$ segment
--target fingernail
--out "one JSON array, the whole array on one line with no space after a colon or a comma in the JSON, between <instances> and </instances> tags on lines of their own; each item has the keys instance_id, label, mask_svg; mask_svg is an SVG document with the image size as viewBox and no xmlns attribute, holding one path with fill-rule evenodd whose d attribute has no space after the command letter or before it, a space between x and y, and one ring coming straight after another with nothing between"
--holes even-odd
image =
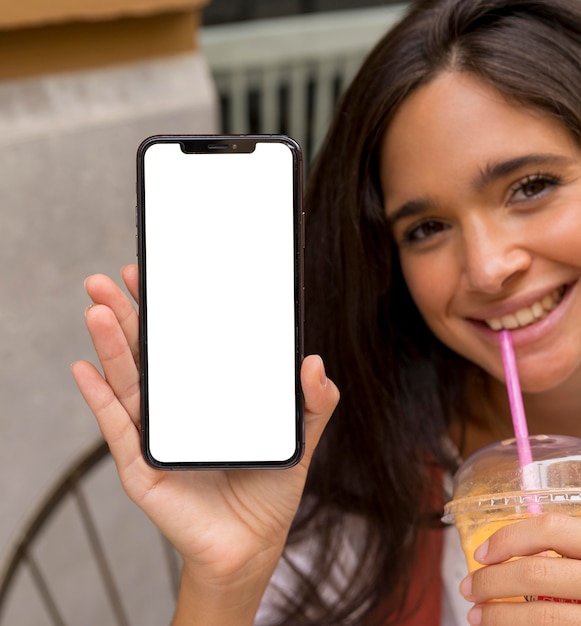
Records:
<instances>
[{"instance_id":1,"label":"fingernail","mask_svg":"<svg viewBox=\"0 0 581 626\"><path fill-rule=\"evenodd\" d=\"M471 626L480 626L482 619L482 608L479 606L474 606L469 612L467 616L468 621Z\"/></svg>"},{"instance_id":2,"label":"fingernail","mask_svg":"<svg viewBox=\"0 0 581 626\"><path fill-rule=\"evenodd\" d=\"M472 580L473 576L472 573L465 578L461 581L459 589L461 594L468 600L470 600L472 595Z\"/></svg>"},{"instance_id":3,"label":"fingernail","mask_svg":"<svg viewBox=\"0 0 581 626\"><path fill-rule=\"evenodd\" d=\"M85 308L84 315L86 316L88 312L94 305L93 303L89 305Z\"/></svg>"},{"instance_id":4,"label":"fingernail","mask_svg":"<svg viewBox=\"0 0 581 626\"><path fill-rule=\"evenodd\" d=\"M489 546L489 540L484 541L476 550L474 554L475 560L481 563L484 563L484 560L488 552Z\"/></svg>"}]
</instances>

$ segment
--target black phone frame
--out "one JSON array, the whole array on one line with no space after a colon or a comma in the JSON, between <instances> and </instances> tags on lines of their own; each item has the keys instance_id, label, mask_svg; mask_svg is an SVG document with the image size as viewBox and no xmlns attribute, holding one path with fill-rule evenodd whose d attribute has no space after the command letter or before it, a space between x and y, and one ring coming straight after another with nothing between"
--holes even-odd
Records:
<instances>
[{"instance_id":1,"label":"black phone frame","mask_svg":"<svg viewBox=\"0 0 581 626\"><path fill-rule=\"evenodd\" d=\"M244 135L229 134L213 135L162 134L151 136L142 141L137 150L136 210L137 252L139 275L138 295L139 299L139 341L140 387L141 397L140 408L141 448L144 459L152 467L163 470L287 469L297 464L303 456L305 443L304 422L304 401L300 381L300 370L304 356L304 274L305 214L303 204L303 154L300 145L292 138L279 134L258 134ZM202 462L191 461L161 462L151 454L149 446L148 394L147 292L146 282L147 264L145 212L145 183L144 158L148 148L159 143L179 143L184 153L221 153L225 152L252 153L258 142L283 143L289 147L293 158L293 235L294 259L295 378L295 452L289 459L282 461L228 461Z\"/></svg>"}]
</instances>

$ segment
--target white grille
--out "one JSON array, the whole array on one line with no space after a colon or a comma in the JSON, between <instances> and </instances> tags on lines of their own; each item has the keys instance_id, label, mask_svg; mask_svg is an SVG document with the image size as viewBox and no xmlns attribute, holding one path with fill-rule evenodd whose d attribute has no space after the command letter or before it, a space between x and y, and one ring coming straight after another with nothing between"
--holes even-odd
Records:
<instances>
[{"instance_id":1,"label":"white grille","mask_svg":"<svg viewBox=\"0 0 581 626\"><path fill-rule=\"evenodd\" d=\"M375 43L402 14L406 4L383 7L310 14L295 17L262 20L202 28L201 45L214 78L220 99L223 132L240 133L287 133L302 145L307 163L321 143L330 121L337 98L356 72L364 57Z\"/></svg>"}]
</instances>

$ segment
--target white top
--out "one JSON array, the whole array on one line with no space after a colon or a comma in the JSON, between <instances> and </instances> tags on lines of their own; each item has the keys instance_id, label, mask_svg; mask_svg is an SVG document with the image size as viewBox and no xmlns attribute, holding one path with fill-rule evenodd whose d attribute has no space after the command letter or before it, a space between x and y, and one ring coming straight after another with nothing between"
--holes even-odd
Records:
<instances>
[{"instance_id":1,"label":"white top","mask_svg":"<svg viewBox=\"0 0 581 626\"><path fill-rule=\"evenodd\" d=\"M444 530L443 554L441 563L442 583L442 610L440 626L466 626L467 622L466 616L472 605L461 596L458 589L461 581L468 573L466 562L455 527L451 526ZM275 623L279 607L284 601L284 593L292 595L292 585L293 575L287 562L281 560L274 574L265 594L255 622L256 626ZM328 581L323 593L325 599L331 603L339 601L341 590L346 587L345 572L353 569L358 561L357 538L363 536L357 532L358 521L353 518L352 531L342 542L332 580ZM313 552L310 548L315 542L313 538L291 549L286 555L300 571L308 571Z\"/></svg>"},{"instance_id":2,"label":"white top","mask_svg":"<svg viewBox=\"0 0 581 626\"><path fill-rule=\"evenodd\" d=\"M455 527L451 526L444 530L444 541L441 568L443 587L441 626L464 626L468 624L466 616L473 604L465 600L459 592L459 584L468 573L466 561L460 544L459 535Z\"/></svg>"}]
</instances>

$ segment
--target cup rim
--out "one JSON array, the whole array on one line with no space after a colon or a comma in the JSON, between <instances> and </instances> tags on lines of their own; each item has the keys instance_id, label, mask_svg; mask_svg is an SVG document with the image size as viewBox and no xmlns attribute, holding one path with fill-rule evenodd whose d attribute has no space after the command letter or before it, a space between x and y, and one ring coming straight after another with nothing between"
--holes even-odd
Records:
<instances>
[{"instance_id":1,"label":"cup rim","mask_svg":"<svg viewBox=\"0 0 581 626\"><path fill-rule=\"evenodd\" d=\"M445 504L442 519L443 523L454 523L455 516L482 512L488 513L498 510L503 510L511 508L526 511L528 506L534 503L541 505L549 505L573 503L581 503L581 487L571 487L567 488L538 489L527 491L506 492L501 494L485 494L460 498L451 500Z\"/></svg>"}]
</instances>

